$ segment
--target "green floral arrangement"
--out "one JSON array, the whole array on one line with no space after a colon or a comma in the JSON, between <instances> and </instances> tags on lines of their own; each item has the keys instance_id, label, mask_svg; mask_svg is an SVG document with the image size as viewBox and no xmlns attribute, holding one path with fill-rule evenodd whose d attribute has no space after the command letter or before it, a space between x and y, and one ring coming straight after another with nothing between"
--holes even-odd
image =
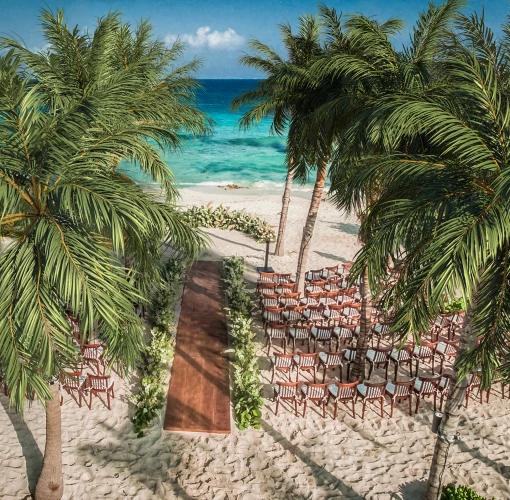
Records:
<instances>
[{"instance_id":1,"label":"green floral arrangement","mask_svg":"<svg viewBox=\"0 0 510 500\"><path fill-rule=\"evenodd\" d=\"M182 214L187 222L194 227L217 228L227 230L236 230L254 237L257 242L276 241L276 236L275 231L271 228L267 221L255 216L248 214L244 211L230 211L228 207L219 206L213 209L210 205L199 207L195 206L183 212Z\"/></svg>"},{"instance_id":2,"label":"green floral arrangement","mask_svg":"<svg viewBox=\"0 0 510 500\"><path fill-rule=\"evenodd\" d=\"M260 428L261 409L263 405L257 360L255 352L254 335L251 326L253 305L246 289L244 278L244 259L236 257L231 257L224 260L224 266L223 277L225 285L225 292L228 300L227 317L229 330L234 350L233 368L234 372L234 398L235 420L238 427L241 431L251 427L256 429Z\"/></svg>"},{"instance_id":3,"label":"green floral arrangement","mask_svg":"<svg viewBox=\"0 0 510 500\"><path fill-rule=\"evenodd\" d=\"M468 487L464 486L455 486L454 484L450 484L442 488L441 500L489 500L477 494L475 491ZM494 497L492 500L496 500Z\"/></svg>"},{"instance_id":4,"label":"green floral arrangement","mask_svg":"<svg viewBox=\"0 0 510 500\"><path fill-rule=\"evenodd\" d=\"M132 419L134 430L138 437L143 437L144 431L159 414L164 405L166 393L166 381L169 364L174 354L175 328L175 309L180 287L184 279L185 272L183 264L174 260L169 260L163 269L161 282L154 289L151 295L149 312L154 325L151 331L151 336L148 343L142 348L141 357L138 367L141 376L140 391L129 398L136 405L135 413Z\"/></svg>"}]
</instances>

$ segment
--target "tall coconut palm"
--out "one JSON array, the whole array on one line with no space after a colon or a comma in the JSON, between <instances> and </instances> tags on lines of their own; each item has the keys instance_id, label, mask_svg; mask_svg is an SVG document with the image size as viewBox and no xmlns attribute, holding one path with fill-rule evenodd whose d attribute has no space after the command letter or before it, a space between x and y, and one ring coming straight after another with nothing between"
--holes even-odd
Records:
<instances>
[{"instance_id":1,"label":"tall coconut palm","mask_svg":"<svg viewBox=\"0 0 510 500\"><path fill-rule=\"evenodd\" d=\"M102 57L97 45L102 37L108 39L109 27L100 22L93 38L80 37L78 30L69 31L59 13L47 35L52 47L50 55L33 54L13 41L4 40L4 45L13 47L0 62L0 234L11 242L0 252L0 360L10 392L10 403L23 412L25 398L35 396L46 403L48 433L43 467L35 498L54 499L62 496L62 476L60 428L60 406L57 399L56 382L62 373L81 363L66 317L68 308L81 317L81 328L85 336L95 333L106 346L104 357L108 365L122 375L132 368L140 350L143 327L132 306L133 302L145 300L143 282L158 276L162 243L165 239L184 258L193 259L202 243L201 235L182 221L174 203L160 202L115 168L111 158L135 160L166 188L170 198L175 192L170 171L159 156L158 147L169 144L171 137L163 128L168 124L164 117L139 105L151 92L147 72L124 66L106 68L111 46L105 42ZM81 88L79 54L94 53L87 67L91 72L96 63L101 76ZM122 256L136 263L131 273L126 273ZM166 112L179 107L167 88L169 104ZM70 80L66 80L62 67L68 65ZM151 82L154 87L165 84L165 79ZM52 20L45 11L42 21ZM148 139L158 140L156 146L149 144ZM78 77L72 89L73 75ZM185 78L181 84L185 93Z\"/></svg>"},{"instance_id":2,"label":"tall coconut palm","mask_svg":"<svg viewBox=\"0 0 510 500\"><path fill-rule=\"evenodd\" d=\"M379 131L367 125L371 109L386 96L396 91L423 93L440 80L436 73L439 66L437 54L449 32L454 16L462 5L462 1L452 0L438 7L430 6L428 11L421 13L414 29L410 47L400 53L391 42L391 37L404 26L398 19L390 19L384 23L359 15L350 17L344 25L341 45L330 44L331 48L311 69L318 77L330 82L330 91L325 103L315 112L310 124L312 131L321 124L321 133L327 135L327 142L336 144L331 161L331 193L334 201L343 209L356 213L362 223L369 212L371 206L378 197L379 187L377 182L358 184L357 196L352 198L344 196L351 177L364 169L370 155L382 150ZM358 355L351 372L352 380L363 380L365 376L366 360L371 320L372 296L368 280L368 272L366 268L359 274L362 305L360 331L357 346ZM359 236L362 245L367 242L367 235L361 230ZM327 9L322 7L323 15L332 18Z\"/></svg>"},{"instance_id":3,"label":"tall coconut palm","mask_svg":"<svg viewBox=\"0 0 510 500\"><path fill-rule=\"evenodd\" d=\"M252 106L239 121L239 128L246 130L258 123L268 116L272 116L271 134L283 135L288 128L286 161L287 171L275 253L278 257L284 255L285 233L294 174L296 150L299 146L296 138L300 136L303 123L303 118L308 110L303 107L303 94L307 89L306 85L295 86L293 79L296 73L305 74L321 50L320 41L320 24L318 18L311 16L301 16L297 33L294 34L289 24L283 24L279 26L281 37L286 53L286 58L282 58L270 47L257 40L250 41L249 46L256 55L244 55L240 60L243 65L254 68L266 74L266 78L259 82L256 89L238 96L232 103L232 109L237 110L246 105Z\"/></svg>"},{"instance_id":4,"label":"tall coconut palm","mask_svg":"<svg viewBox=\"0 0 510 500\"><path fill-rule=\"evenodd\" d=\"M469 371L481 366L483 387L488 387L497 368L510 379L509 321L510 317L509 271L510 255L510 186L507 179L510 135L510 61L507 54L510 43L510 23L504 24L502 40L498 42L481 17L475 14L469 17L458 15L456 35L440 70L450 85L437 85L424 94L398 93L387 96L376 105L369 120L373 128L381 131L384 154L368 156L365 168L352 178L349 189L358 193L361 185L378 182L380 193L364 223L364 229L370 237L356 262L354 272L359 273L368 266L371 285L377 287L385 278L388 256L402 261L400 276L395 286L388 290L385 301L395 307L395 331L403 339L427 330L444 303L461 293L468 305L466 319L460 334L460 343L454 366L454 374L435 448L425 499L435 500L440 496L442 472L446 466L449 448L457 431L462 413L459 407L464 397Z\"/></svg>"}]
</instances>

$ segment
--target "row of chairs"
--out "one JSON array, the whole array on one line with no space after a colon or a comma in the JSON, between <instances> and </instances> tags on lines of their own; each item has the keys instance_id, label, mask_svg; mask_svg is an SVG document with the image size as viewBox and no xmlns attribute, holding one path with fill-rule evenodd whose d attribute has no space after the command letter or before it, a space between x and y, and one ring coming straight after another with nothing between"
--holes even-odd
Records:
<instances>
[{"instance_id":1,"label":"row of chairs","mask_svg":"<svg viewBox=\"0 0 510 500\"><path fill-rule=\"evenodd\" d=\"M111 409L110 398L115 398L114 389L114 382L110 375L101 375L83 374L83 370L77 370L69 373L63 373L60 378L61 398L60 404L63 405L63 393L65 392L70 396L73 392L77 394L79 407L81 407L86 394L89 396L89 402L87 405L90 409L92 406L92 397L97 396L101 393L106 394L108 411Z\"/></svg>"},{"instance_id":2,"label":"row of chairs","mask_svg":"<svg viewBox=\"0 0 510 500\"><path fill-rule=\"evenodd\" d=\"M355 405L358 400L363 401L362 418L364 420L367 402L380 404L380 415L384 419L384 404L387 396L391 401L390 418L393 417L394 405L404 401L408 402L409 414L413 415L412 401L413 395L416 400L414 412L418 412L421 400L428 397L433 397L434 411L438 408L437 403L439 398L439 410L443 408L444 399L448 393L451 382L451 376L446 374L429 377L417 377L407 381L387 380L380 382L358 382L344 383L336 381L321 384L305 382L277 382L274 388L274 400L276 404L275 414L277 415L280 402L287 401L294 403L295 413L298 417L297 404L304 404L303 416L304 418L308 401L315 403L323 408L323 417L326 418L326 406L332 399L334 403L334 411L333 418L336 419L337 415L338 403L351 404L353 418L356 418ZM477 393L480 404L483 404L484 392L488 404L493 385L501 384L501 398L505 399L506 390L510 399L510 385L502 378L496 379L488 389L481 391L481 371L475 371L468 375L468 382L464 405L467 409L472 394Z\"/></svg>"},{"instance_id":3,"label":"row of chairs","mask_svg":"<svg viewBox=\"0 0 510 500\"><path fill-rule=\"evenodd\" d=\"M384 417L384 403L387 396L391 400L390 417L393 417L394 407L396 403L407 401L409 406L409 414L413 415L412 402L412 396L416 397L415 413L418 412L420 401L426 397L433 397L435 411L437 407L437 399L440 399L439 408L441 409L449 387L450 376L439 376L414 378L408 381L386 381L374 383L367 382L361 383L357 382L345 383L336 381L322 384L303 382L277 382L274 388L274 402L276 403L275 414L278 415L279 402L286 401L293 403L296 416L298 416L297 406L303 404L303 418L306 412L307 403L311 402L322 408L324 419L326 415L326 406L332 400L334 404L333 419L337 418L338 403L352 404L352 416L356 419L355 405L358 400L362 400L362 420L365 416L367 403L379 403L381 417Z\"/></svg>"}]
</instances>

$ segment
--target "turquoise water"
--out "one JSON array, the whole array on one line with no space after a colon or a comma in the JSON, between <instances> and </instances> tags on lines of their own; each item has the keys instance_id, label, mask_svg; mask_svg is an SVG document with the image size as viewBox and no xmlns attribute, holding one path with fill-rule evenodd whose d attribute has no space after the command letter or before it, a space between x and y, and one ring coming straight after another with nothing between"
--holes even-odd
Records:
<instances>
[{"instance_id":1,"label":"turquoise water","mask_svg":"<svg viewBox=\"0 0 510 500\"><path fill-rule=\"evenodd\" d=\"M199 80L204 89L198 96L198 107L216 122L212 135L204 138L187 140L183 152L167 154L165 159L174 173L177 182L182 188L199 184L206 185L222 185L233 184L262 189L281 189L284 184L286 174L285 163L285 137L269 136L270 120L265 120L256 127L246 132L239 131L236 124L242 113L233 113L230 109L230 104L235 97L241 93L252 89L257 85L257 80ZM131 176L142 182L147 181L135 166L123 165L123 170L127 170Z\"/></svg>"}]
</instances>

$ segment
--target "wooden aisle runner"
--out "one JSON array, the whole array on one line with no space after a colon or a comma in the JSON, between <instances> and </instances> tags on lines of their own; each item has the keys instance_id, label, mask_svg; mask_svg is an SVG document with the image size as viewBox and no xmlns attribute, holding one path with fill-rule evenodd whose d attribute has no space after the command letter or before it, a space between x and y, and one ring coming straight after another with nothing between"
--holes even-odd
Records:
<instances>
[{"instance_id":1,"label":"wooden aisle runner","mask_svg":"<svg viewBox=\"0 0 510 500\"><path fill-rule=\"evenodd\" d=\"M176 351L172 367L164 423L164 430L221 433L230 433L230 405L228 360L225 351L228 347L227 338L227 330L221 281L222 262L198 261L187 274L176 338Z\"/></svg>"}]
</instances>

